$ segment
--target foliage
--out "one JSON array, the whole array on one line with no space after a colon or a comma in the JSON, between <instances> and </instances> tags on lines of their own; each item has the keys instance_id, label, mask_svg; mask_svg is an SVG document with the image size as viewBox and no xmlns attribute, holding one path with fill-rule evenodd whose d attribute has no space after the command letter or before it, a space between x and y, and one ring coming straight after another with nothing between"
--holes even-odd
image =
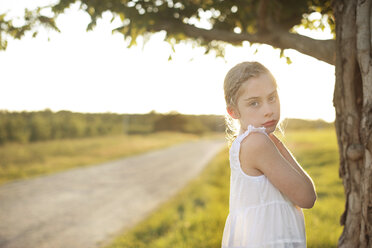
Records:
<instances>
[{"instance_id":1,"label":"foliage","mask_svg":"<svg viewBox=\"0 0 372 248\"><path fill-rule=\"evenodd\" d=\"M172 114L168 115L165 115L159 118L154 124L154 130L157 131L162 131L168 129L169 129L173 131L184 131L184 127L186 124L186 120L182 115L178 114Z\"/></svg>"},{"instance_id":2,"label":"foliage","mask_svg":"<svg viewBox=\"0 0 372 248\"><path fill-rule=\"evenodd\" d=\"M31 10L25 9L23 17L14 20L7 17L7 13L0 13L0 50L5 50L7 47L7 35L15 39L20 39L28 32L33 32L32 37L36 37L38 33L37 29L40 27L43 27L47 29L51 29L60 32L60 31L56 25L55 21L55 17L49 17L42 14L44 8L39 7L35 10ZM20 19L23 25L15 24L20 22Z\"/></svg>"},{"instance_id":3,"label":"foliage","mask_svg":"<svg viewBox=\"0 0 372 248\"><path fill-rule=\"evenodd\" d=\"M324 121L320 119L316 120L312 120L298 119L293 118L291 119L288 118L282 121L282 127L284 130L290 130L309 129L332 129L334 128L334 124L333 122L329 123Z\"/></svg>"},{"instance_id":4,"label":"foliage","mask_svg":"<svg viewBox=\"0 0 372 248\"><path fill-rule=\"evenodd\" d=\"M105 248L142 248L149 247L156 248L179 247L207 248L220 247L223 230L228 211L230 174L227 148L225 149L208 165L199 177L195 179L172 199L162 205L146 219L130 230L125 232ZM337 142L334 129L323 129L321 130L292 130L287 133L285 142L296 157L299 162L314 180L318 196L315 206L309 210L304 210L307 236L307 247L336 247L338 237L342 230L338 219L342 212L344 205L344 197L342 183L337 174L338 168Z\"/></svg>"},{"instance_id":5,"label":"foliage","mask_svg":"<svg viewBox=\"0 0 372 248\"><path fill-rule=\"evenodd\" d=\"M90 137L119 134L146 134L161 131L173 131L189 133L200 134L207 132L224 132L224 122L222 116L210 115L204 115L198 116L194 115L168 114L160 114L153 112L146 114L125 114L103 113L76 113L68 111L60 111L55 113L49 110L34 112L16 112L0 111L0 144L4 144L10 142L16 142L23 143L50 140L56 140L60 139Z\"/></svg>"},{"instance_id":6,"label":"foliage","mask_svg":"<svg viewBox=\"0 0 372 248\"><path fill-rule=\"evenodd\" d=\"M34 112L16 112L0 111L0 145L9 142L20 142L22 143L49 140L86 137L93 136L123 133L122 120L122 116L115 114L89 114L75 113L68 111L61 111L54 113L49 110Z\"/></svg>"},{"instance_id":7,"label":"foliage","mask_svg":"<svg viewBox=\"0 0 372 248\"><path fill-rule=\"evenodd\" d=\"M176 112L172 112L165 114L157 113L154 111L149 112L151 113L145 114L123 114L123 122L125 133L130 134L139 134L166 131L184 132L185 133L201 134L211 132L223 132L225 129L224 121L224 117L219 115L184 115Z\"/></svg>"},{"instance_id":8,"label":"foliage","mask_svg":"<svg viewBox=\"0 0 372 248\"><path fill-rule=\"evenodd\" d=\"M172 112L167 114L161 114L154 111L147 114L125 114L103 113L78 113L67 111L54 112L48 110L33 112L16 112L0 111L0 145L12 142L24 143L40 141L102 136L108 135L129 134L147 134L164 131L171 131L198 134L202 134L212 132L224 132L225 128L224 117L219 115L183 115L176 112ZM284 130L315 128L328 128L333 127L333 123L327 123L321 120L316 121L296 119L285 119L282 125Z\"/></svg>"},{"instance_id":9,"label":"foliage","mask_svg":"<svg viewBox=\"0 0 372 248\"><path fill-rule=\"evenodd\" d=\"M86 30L92 30L104 13L110 12L113 20L120 20L121 25L112 31L121 33L127 41L129 47L136 44L137 36L145 36L163 30L167 31L165 39L173 46L178 43L185 41L191 42L198 46L204 46L206 52L215 51L217 55L223 55L226 43L241 45L243 41L249 41L253 43L265 43L283 49L292 48L301 50L294 41L287 43L274 38L279 35L293 36L296 31L295 26L300 25L313 29L323 29L328 25L334 31L334 22L330 0L286 0L272 1L262 0L258 1L252 0L225 1L221 0L111 0L101 1L79 0L61 0L56 3L46 6L39 7L35 10L26 10L24 15L18 18L25 24L18 26L13 25L13 18L8 17L6 12L0 16L0 50L5 49L8 35L19 40L28 31L33 32L33 36L36 36L40 25L59 31L55 23L57 17L73 4L77 4L81 10L87 13L91 19ZM317 13L321 16L314 19L311 13ZM297 38L301 39L300 34ZM321 44L318 40L317 45Z\"/></svg>"},{"instance_id":10,"label":"foliage","mask_svg":"<svg viewBox=\"0 0 372 248\"><path fill-rule=\"evenodd\" d=\"M332 31L332 33L335 33L335 21L331 5L331 1L316 0L312 0L314 1L311 1L311 5L310 9L315 13L319 13L320 17L319 18L315 18L311 17L309 13L304 13L303 18L301 21L301 25L309 29L317 29L324 30L327 25L329 25Z\"/></svg>"},{"instance_id":11,"label":"foliage","mask_svg":"<svg viewBox=\"0 0 372 248\"><path fill-rule=\"evenodd\" d=\"M175 131L189 133L202 134L208 131L207 124L202 123L202 122L201 118L196 119L191 117L192 116L184 116L180 114L176 113L175 114L171 113L172 114L164 115L162 116L155 121L154 126L154 131L162 131L166 130L171 131ZM220 120L220 126L222 126L223 122L222 117ZM212 126L216 126L214 125L212 124Z\"/></svg>"}]
</instances>

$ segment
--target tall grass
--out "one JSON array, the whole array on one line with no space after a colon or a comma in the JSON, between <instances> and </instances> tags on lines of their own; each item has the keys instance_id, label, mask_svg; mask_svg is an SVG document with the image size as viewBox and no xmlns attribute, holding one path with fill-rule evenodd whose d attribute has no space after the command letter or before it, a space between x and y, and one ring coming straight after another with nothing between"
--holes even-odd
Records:
<instances>
[{"instance_id":1,"label":"tall grass","mask_svg":"<svg viewBox=\"0 0 372 248\"><path fill-rule=\"evenodd\" d=\"M314 181L318 197L315 206L309 210L304 210L307 231L308 247L317 247L321 248L332 247L336 247L338 239L342 232L340 224L340 217L343 212L345 204L344 190L341 179L339 177L339 156L335 131L332 129L330 130L318 130L320 131L307 130L296 133L289 132L286 136L290 150L294 153L296 158L310 175Z\"/></svg>"},{"instance_id":2,"label":"tall grass","mask_svg":"<svg viewBox=\"0 0 372 248\"><path fill-rule=\"evenodd\" d=\"M225 149L208 165L202 173L172 199L162 205L151 215L132 229L125 232L110 244L106 248L142 248L146 247L157 248L171 247L184 248L214 248L221 247L221 241L223 229L228 212L230 174L228 160L228 149ZM305 169L313 179L318 193L318 198L314 207L309 210L304 210L307 234L307 247L336 247L337 240L341 233L342 229L339 224L339 218L344 208L344 197L342 184L338 176L338 158L336 137L333 128L324 130L311 130L289 131L283 139L298 161Z\"/></svg>"},{"instance_id":3,"label":"tall grass","mask_svg":"<svg viewBox=\"0 0 372 248\"><path fill-rule=\"evenodd\" d=\"M0 184L18 179L22 179L42 175L48 174L77 167L95 164L110 160L140 153L155 149L166 147L180 142L194 140L201 137L191 134L162 132L146 135L121 135L87 138L46 141L24 144L13 143L0 146Z\"/></svg>"}]
</instances>

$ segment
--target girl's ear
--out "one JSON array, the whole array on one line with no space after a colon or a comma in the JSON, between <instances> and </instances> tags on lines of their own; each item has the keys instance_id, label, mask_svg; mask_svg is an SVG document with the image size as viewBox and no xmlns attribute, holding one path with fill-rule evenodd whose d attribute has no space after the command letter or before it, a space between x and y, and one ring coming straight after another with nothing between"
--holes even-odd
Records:
<instances>
[{"instance_id":1,"label":"girl's ear","mask_svg":"<svg viewBox=\"0 0 372 248\"><path fill-rule=\"evenodd\" d=\"M240 116L238 112L239 111L236 111L234 107L230 106L228 106L227 109L228 114L234 119L238 119Z\"/></svg>"}]
</instances>

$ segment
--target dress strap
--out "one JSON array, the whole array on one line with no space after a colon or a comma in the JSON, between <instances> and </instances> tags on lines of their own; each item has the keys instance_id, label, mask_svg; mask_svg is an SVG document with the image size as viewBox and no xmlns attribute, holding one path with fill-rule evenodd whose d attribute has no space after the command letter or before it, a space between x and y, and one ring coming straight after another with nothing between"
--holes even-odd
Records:
<instances>
[{"instance_id":1,"label":"dress strap","mask_svg":"<svg viewBox=\"0 0 372 248\"><path fill-rule=\"evenodd\" d=\"M248 125L247 130L243 133L241 134L234 140L230 149L230 167L235 170L238 170L240 174L241 174L246 178L257 180L261 180L265 178L265 175L256 176L252 176L248 175L244 172L243 171L241 167L239 158L240 148L241 143L244 138L248 136L250 132L259 132L263 133L268 136L269 135L265 132L266 128L262 126L257 128L252 125Z\"/></svg>"},{"instance_id":2,"label":"dress strap","mask_svg":"<svg viewBox=\"0 0 372 248\"><path fill-rule=\"evenodd\" d=\"M246 131L238 136L236 139L236 141L240 143L249 133L253 131L254 132L259 132L263 133L267 135L266 130L265 132L266 128L262 126L260 127L254 127L253 125L249 124Z\"/></svg>"}]
</instances>

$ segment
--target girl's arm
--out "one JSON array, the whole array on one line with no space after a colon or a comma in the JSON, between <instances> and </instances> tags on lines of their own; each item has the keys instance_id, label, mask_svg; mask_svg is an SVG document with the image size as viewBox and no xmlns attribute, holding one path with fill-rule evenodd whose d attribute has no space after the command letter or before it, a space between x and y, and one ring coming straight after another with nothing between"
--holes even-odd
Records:
<instances>
[{"instance_id":1,"label":"girl's arm","mask_svg":"<svg viewBox=\"0 0 372 248\"><path fill-rule=\"evenodd\" d=\"M302 208L312 208L316 199L315 189L312 181L308 175L304 172L300 166L296 164L295 167L292 163L296 161L292 158L293 162L290 162L284 157L290 155L285 153L284 146L280 148L284 154L283 156L273 141L264 134L253 132L241 142L240 161L243 168L252 168L260 170L268 178L271 183L285 195L296 205Z\"/></svg>"},{"instance_id":2,"label":"girl's arm","mask_svg":"<svg viewBox=\"0 0 372 248\"><path fill-rule=\"evenodd\" d=\"M269 134L270 139L273 141L279 151L282 155L292 166L294 168L303 176L309 180L310 180L313 185L313 183L310 177L297 162L292 154L278 138L277 138L273 133Z\"/></svg>"}]
</instances>

